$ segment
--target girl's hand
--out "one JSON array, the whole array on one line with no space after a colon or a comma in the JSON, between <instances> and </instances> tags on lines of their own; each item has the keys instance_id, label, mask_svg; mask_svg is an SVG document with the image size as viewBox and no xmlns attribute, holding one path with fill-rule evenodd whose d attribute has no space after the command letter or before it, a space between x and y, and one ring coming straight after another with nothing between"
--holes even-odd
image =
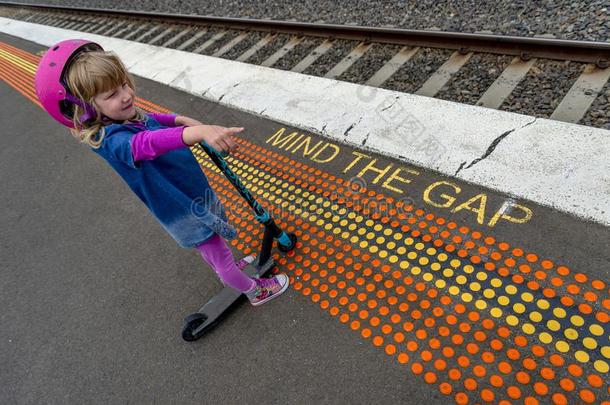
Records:
<instances>
[{"instance_id":1,"label":"girl's hand","mask_svg":"<svg viewBox=\"0 0 610 405\"><path fill-rule=\"evenodd\" d=\"M188 127L183 130L182 138L184 143L190 146L204 141L211 147L220 152L230 153L233 150L238 149L239 145L234 141L233 137L234 135L243 131L244 127L232 127L228 128L214 125L198 125L196 126Z\"/></svg>"}]
</instances>

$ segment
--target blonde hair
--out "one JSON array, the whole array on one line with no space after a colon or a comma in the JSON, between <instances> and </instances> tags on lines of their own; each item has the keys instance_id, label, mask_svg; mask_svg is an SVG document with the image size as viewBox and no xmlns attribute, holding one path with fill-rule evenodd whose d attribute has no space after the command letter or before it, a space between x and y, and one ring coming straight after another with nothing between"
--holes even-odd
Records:
<instances>
[{"instance_id":1,"label":"blonde hair","mask_svg":"<svg viewBox=\"0 0 610 405\"><path fill-rule=\"evenodd\" d=\"M80 117L85 111L83 107L74 105L72 120L75 128L71 132L74 137L96 149L100 147L105 134L105 125L112 123L103 117L94 101L94 97L101 93L109 91L126 83L135 91L134 81L122 62L115 53L108 51L88 51L80 54L70 65L65 75L65 80L69 90L73 95L82 101L91 105L96 111L95 118L84 122L80 122ZM136 116L131 120L136 121L144 121L146 117L144 111L136 107Z\"/></svg>"}]
</instances>

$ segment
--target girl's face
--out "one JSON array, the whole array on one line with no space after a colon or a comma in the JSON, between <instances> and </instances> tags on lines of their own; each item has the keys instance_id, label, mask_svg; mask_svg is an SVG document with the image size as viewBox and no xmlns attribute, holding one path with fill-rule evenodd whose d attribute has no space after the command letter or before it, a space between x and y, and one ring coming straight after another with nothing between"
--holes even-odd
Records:
<instances>
[{"instance_id":1,"label":"girl's face","mask_svg":"<svg viewBox=\"0 0 610 405\"><path fill-rule=\"evenodd\" d=\"M136 113L134 102L134 92L128 84L129 83L125 83L121 86L119 86L104 93L100 93L94 97L95 104L99 109L102 114L116 121L124 121L133 117Z\"/></svg>"}]
</instances>

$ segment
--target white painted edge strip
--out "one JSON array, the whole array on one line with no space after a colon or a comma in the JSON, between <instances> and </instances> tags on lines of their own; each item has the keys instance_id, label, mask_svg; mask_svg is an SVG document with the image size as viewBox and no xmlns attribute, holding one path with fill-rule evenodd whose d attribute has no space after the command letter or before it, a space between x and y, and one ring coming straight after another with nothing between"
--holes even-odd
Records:
<instances>
[{"instance_id":1,"label":"white painted edge strip","mask_svg":"<svg viewBox=\"0 0 610 405\"><path fill-rule=\"evenodd\" d=\"M68 38L88 38L119 54L132 73L170 86L230 107L256 114L263 111L267 118L324 136L335 142L355 145L469 182L503 192L517 198L526 199L610 227L610 131L452 102L258 66L119 39L8 19L0 17L0 31L15 36L47 46ZM479 160L498 139L495 149L483 159Z\"/></svg>"}]
</instances>

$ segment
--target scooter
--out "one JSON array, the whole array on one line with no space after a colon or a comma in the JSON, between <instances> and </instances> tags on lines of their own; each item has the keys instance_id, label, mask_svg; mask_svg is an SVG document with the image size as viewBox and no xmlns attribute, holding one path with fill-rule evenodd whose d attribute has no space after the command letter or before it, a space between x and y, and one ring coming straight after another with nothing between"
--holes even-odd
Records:
<instances>
[{"instance_id":1,"label":"scooter","mask_svg":"<svg viewBox=\"0 0 610 405\"><path fill-rule=\"evenodd\" d=\"M261 249L256 263L250 263L242 270L250 277L260 278L274 268L276 264L271 256L274 239L278 241L278 248L281 252L286 253L296 248L297 238L294 233L287 233L278 227L271 216L254 198L238 177L230 168L224 159L228 154L219 152L204 142L198 143L254 211L256 220L265 227ZM184 326L182 330L182 336L184 340L189 342L196 341L218 324L223 316L236 302L243 293L226 285L220 292L206 303L196 312L186 317Z\"/></svg>"}]
</instances>

